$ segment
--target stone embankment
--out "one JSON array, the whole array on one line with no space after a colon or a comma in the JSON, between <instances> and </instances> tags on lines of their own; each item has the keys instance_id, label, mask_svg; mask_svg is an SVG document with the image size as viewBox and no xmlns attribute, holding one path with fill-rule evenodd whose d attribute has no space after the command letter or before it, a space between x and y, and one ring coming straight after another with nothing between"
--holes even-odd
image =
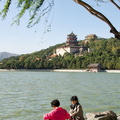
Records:
<instances>
[{"instance_id":1,"label":"stone embankment","mask_svg":"<svg viewBox=\"0 0 120 120\"><path fill-rule=\"evenodd\" d=\"M120 120L120 115L118 115L112 111L104 111L106 112L102 112L88 113L86 114L86 118L84 119L89 120Z\"/></svg>"},{"instance_id":2,"label":"stone embankment","mask_svg":"<svg viewBox=\"0 0 120 120\"><path fill-rule=\"evenodd\" d=\"M12 72L17 71L33 71L46 72L89 72L85 69L0 69L0 71L4 71L2 72L9 71L14 71ZM120 73L120 70L105 70L103 71L100 72L114 73Z\"/></svg>"}]
</instances>

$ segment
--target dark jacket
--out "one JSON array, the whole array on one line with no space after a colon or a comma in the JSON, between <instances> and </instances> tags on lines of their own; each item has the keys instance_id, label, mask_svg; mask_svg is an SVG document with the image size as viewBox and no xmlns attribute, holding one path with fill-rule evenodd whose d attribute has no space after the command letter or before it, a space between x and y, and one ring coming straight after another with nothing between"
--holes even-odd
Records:
<instances>
[{"instance_id":1,"label":"dark jacket","mask_svg":"<svg viewBox=\"0 0 120 120\"><path fill-rule=\"evenodd\" d=\"M73 115L72 119L77 120L85 120L83 116L83 111L82 107L78 102L76 105L72 105L70 106L71 110L70 108L70 114Z\"/></svg>"}]
</instances>

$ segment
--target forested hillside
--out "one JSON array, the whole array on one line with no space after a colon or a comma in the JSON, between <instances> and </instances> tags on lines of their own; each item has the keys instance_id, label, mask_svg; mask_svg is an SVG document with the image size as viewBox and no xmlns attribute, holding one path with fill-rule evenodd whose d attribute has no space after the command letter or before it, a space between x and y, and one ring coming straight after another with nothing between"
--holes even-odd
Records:
<instances>
[{"instance_id":1,"label":"forested hillside","mask_svg":"<svg viewBox=\"0 0 120 120\"><path fill-rule=\"evenodd\" d=\"M31 54L27 54L15 57L12 57L8 59L4 59L2 62L2 65L0 65L1 68L5 68L22 69L83 69L87 68L87 64L88 65L91 63L99 63L103 65L105 69L120 69L120 41L114 38L107 39L101 38L98 40L90 40L88 44L87 45L91 50L91 52L86 52L82 55L84 56L76 56L72 54L67 53L66 52L64 56L53 57L51 60L49 56L52 55L54 50L65 43L59 44L48 48ZM79 44L80 45L84 43L84 41L80 41Z\"/></svg>"}]
</instances>

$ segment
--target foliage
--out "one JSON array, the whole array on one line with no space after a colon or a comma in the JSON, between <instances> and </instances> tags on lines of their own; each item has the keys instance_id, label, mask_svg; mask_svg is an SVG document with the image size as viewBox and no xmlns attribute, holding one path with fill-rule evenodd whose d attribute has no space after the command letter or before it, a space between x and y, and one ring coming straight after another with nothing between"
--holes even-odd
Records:
<instances>
[{"instance_id":1,"label":"foliage","mask_svg":"<svg viewBox=\"0 0 120 120\"><path fill-rule=\"evenodd\" d=\"M54 5L54 0L19 0L14 3L14 7L16 5L18 9L18 13L15 19L14 23L20 24L20 20L27 11L29 14L29 18L28 27L31 27L38 23L39 23L39 22L44 15L45 21L48 26L48 30L46 31L50 31L51 22L49 23L46 22L50 21L48 20L52 9ZM72 0L75 2L86 9L88 12L101 20L107 24L110 28L110 33L113 33L115 37L116 38L120 40L120 33L111 22L104 14L105 13L102 13L93 8L92 5L89 4L89 1L85 2L84 0ZM4 20L5 16L6 17L11 5L14 1L15 0L6 0L5 5L3 7L2 12L1 10L0 14ZM119 5L120 1L118 0L117 1L117 2L114 0L108 0L110 1L104 0L93 0L98 3L96 4L102 3L106 3L110 2L119 10L120 10L120 6Z\"/></svg>"},{"instance_id":2,"label":"foliage","mask_svg":"<svg viewBox=\"0 0 120 120\"><path fill-rule=\"evenodd\" d=\"M28 27L34 26L36 24L41 20L41 17L46 16L47 20L54 4L54 0L19 0L15 2L14 5L15 7L15 4L18 9L18 13L15 18L15 20L13 24L16 23L19 25L20 21L20 20L24 15L27 11L29 14L29 18ZM11 4L15 1L11 0L6 0L5 4L1 12L0 11L0 15L1 15L3 19L5 19L11 6L13 5Z\"/></svg>"},{"instance_id":3,"label":"foliage","mask_svg":"<svg viewBox=\"0 0 120 120\"><path fill-rule=\"evenodd\" d=\"M74 54L65 53L64 56L60 56L50 59L50 57L48 57L52 55L54 50L62 45L64 45L64 43L49 47L49 48L36 52L35 52L31 54L27 54L15 57L11 57L2 61L3 65L0 65L0 68L5 68L24 69L85 69L91 63L98 63L102 64L105 68L106 69L120 69L120 41L114 38L107 39L101 38L98 40L90 40L88 44L86 45L93 51L89 53L87 52L82 56L76 55L78 56L72 55ZM79 44L80 45L84 43L84 41L80 41Z\"/></svg>"}]
</instances>

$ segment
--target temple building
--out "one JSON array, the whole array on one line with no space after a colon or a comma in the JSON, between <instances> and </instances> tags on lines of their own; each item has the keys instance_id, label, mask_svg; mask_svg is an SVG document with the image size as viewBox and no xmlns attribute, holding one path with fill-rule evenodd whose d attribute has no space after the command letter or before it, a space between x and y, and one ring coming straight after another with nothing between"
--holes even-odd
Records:
<instances>
[{"instance_id":1,"label":"temple building","mask_svg":"<svg viewBox=\"0 0 120 120\"><path fill-rule=\"evenodd\" d=\"M68 37L67 36L66 46L78 46L77 35L76 35L72 32L71 34L67 35Z\"/></svg>"},{"instance_id":2,"label":"temple building","mask_svg":"<svg viewBox=\"0 0 120 120\"><path fill-rule=\"evenodd\" d=\"M89 34L91 35L87 35L85 38L86 40L90 40L93 39L94 40L98 38L95 34Z\"/></svg>"},{"instance_id":3,"label":"temple building","mask_svg":"<svg viewBox=\"0 0 120 120\"><path fill-rule=\"evenodd\" d=\"M85 52L87 48L83 45L79 46L78 43L77 39L77 35L76 35L72 32L71 34L67 35L67 37L66 44L56 49L54 54L57 55L61 55L62 56L66 53L74 54L75 53L83 54L84 50Z\"/></svg>"},{"instance_id":4,"label":"temple building","mask_svg":"<svg viewBox=\"0 0 120 120\"><path fill-rule=\"evenodd\" d=\"M54 54L63 56L65 53L69 53L73 54L77 52L79 52L80 46L78 45L77 36L78 35L76 35L72 32L71 34L67 35L67 39L66 44L56 49L55 53Z\"/></svg>"},{"instance_id":5,"label":"temple building","mask_svg":"<svg viewBox=\"0 0 120 120\"><path fill-rule=\"evenodd\" d=\"M85 38L85 44L89 42L91 40L97 40L98 38L99 37L94 34L89 34L91 35L87 35Z\"/></svg>"}]
</instances>

